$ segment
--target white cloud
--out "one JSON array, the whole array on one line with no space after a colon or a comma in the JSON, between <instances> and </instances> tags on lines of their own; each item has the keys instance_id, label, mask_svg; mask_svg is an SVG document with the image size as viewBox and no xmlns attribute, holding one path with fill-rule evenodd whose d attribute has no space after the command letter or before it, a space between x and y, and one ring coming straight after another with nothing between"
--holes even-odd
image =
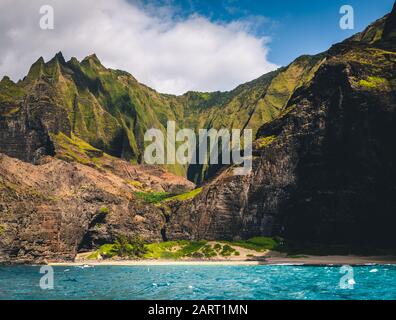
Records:
<instances>
[{"instance_id":1,"label":"white cloud","mask_svg":"<svg viewBox=\"0 0 396 320\"><path fill-rule=\"evenodd\" d=\"M155 11L153 7L147 8L129 3L125 0L84 0L74 1L52 0L0 0L0 75L8 75L15 80L23 77L27 72L31 64L41 56L47 60L53 57L56 52L61 51L67 59L74 56L80 59L95 52L105 66L125 70L134 75L137 79L161 92L181 94L188 90L206 91L229 90L237 85L255 78L277 67L267 60L267 45L268 39L255 36L250 32L251 20L227 23L213 22L202 16L193 15L183 19L175 17L170 7L162 7ZM53 5L55 12L55 30L41 30L39 26L39 7L45 4Z\"/></svg>"}]
</instances>

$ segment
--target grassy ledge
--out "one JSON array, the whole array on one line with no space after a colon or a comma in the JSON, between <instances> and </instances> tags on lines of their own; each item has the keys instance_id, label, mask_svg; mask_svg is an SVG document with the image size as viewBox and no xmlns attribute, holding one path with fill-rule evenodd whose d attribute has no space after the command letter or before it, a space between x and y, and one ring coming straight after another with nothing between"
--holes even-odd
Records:
<instances>
[{"instance_id":1,"label":"grassy ledge","mask_svg":"<svg viewBox=\"0 0 396 320\"><path fill-rule=\"evenodd\" d=\"M179 201L183 201L191 199L195 197L202 192L202 187L199 187L189 192L178 195L171 197L166 198L165 201L172 201L174 200Z\"/></svg>"},{"instance_id":2,"label":"grassy ledge","mask_svg":"<svg viewBox=\"0 0 396 320\"><path fill-rule=\"evenodd\" d=\"M123 236L114 243L102 245L99 249L87 256L86 259L91 260L120 258L135 259L160 259L169 260L192 259L205 259L228 258L232 256L240 256L240 251L244 249L250 250L249 257L255 257L254 253L263 253L269 250L275 250L280 246L282 240L266 237L255 237L247 240L233 241L205 241L207 240L193 241L181 240L156 243L145 243L139 238L128 239Z\"/></svg>"},{"instance_id":3,"label":"grassy ledge","mask_svg":"<svg viewBox=\"0 0 396 320\"><path fill-rule=\"evenodd\" d=\"M185 201L193 198L202 192L202 188L198 188L183 194L175 195L171 193L165 192L135 192L135 195L146 202L153 204L158 204L162 202L175 201Z\"/></svg>"}]
</instances>

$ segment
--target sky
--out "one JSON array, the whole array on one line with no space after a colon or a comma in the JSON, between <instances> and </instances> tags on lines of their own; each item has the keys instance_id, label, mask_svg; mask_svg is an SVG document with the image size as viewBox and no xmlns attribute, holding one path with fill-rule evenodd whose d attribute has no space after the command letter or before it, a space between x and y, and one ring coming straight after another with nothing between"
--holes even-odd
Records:
<instances>
[{"instance_id":1,"label":"sky","mask_svg":"<svg viewBox=\"0 0 396 320\"><path fill-rule=\"evenodd\" d=\"M368 24L390 12L394 0L213 0L8 0L0 0L0 77L7 75L16 81L24 77L32 64L41 56L48 60L61 50L66 59L73 57L82 60L85 56L95 53L106 67L128 71L140 81L163 93L181 94L189 90L200 91L230 90L240 84L254 79L281 66L287 65L302 54L315 54L326 50L332 45L364 29ZM340 7L347 4L354 8L354 30L344 30L339 27ZM54 10L54 29L42 30L39 23L42 16L39 9L43 5L51 5Z\"/></svg>"}]
</instances>

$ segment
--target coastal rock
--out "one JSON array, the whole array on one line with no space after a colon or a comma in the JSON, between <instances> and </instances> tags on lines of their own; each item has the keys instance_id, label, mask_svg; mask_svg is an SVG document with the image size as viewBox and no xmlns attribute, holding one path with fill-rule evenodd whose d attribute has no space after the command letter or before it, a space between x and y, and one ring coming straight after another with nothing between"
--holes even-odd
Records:
<instances>
[{"instance_id":1,"label":"coastal rock","mask_svg":"<svg viewBox=\"0 0 396 320\"><path fill-rule=\"evenodd\" d=\"M90 167L74 163L69 163L51 158L46 158L43 164L33 165L0 154L0 262L25 263L72 260L78 251L87 247L91 249L104 243L113 242L121 235L130 236L139 235L147 241L162 241L161 230L165 222L162 212L155 207L141 202L133 194L134 188L124 180L109 172L100 172Z\"/></svg>"},{"instance_id":2,"label":"coastal rock","mask_svg":"<svg viewBox=\"0 0 396 320\"><path fill-rule=\"evenodd\" d=\"M295 242L305 242L394 248L396 241L394 233L396 202L396 153L393 140L396 135L396 93L395 72L396 54L394 44L378 40L369 43L354 39L332 47L326 55L326 60L318 69L310 82L295 91L278 118L262 126L258 131L254 146L253 169L248 176L233 176L231 167L205 185L202 192L194 199L174 205L166 231L167 239L234 239L258 236L281 236ZM370 28L383 27L382 19L378 25L374 24Z\"/></svg>"}]
</instances>

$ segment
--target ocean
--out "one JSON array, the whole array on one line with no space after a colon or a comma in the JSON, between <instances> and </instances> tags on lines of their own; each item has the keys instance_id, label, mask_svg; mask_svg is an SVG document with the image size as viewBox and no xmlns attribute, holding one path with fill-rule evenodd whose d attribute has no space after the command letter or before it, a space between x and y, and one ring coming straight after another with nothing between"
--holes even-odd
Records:
<instances>
[{"instance_id":1,"label":"ocean","mask_svg":"<svg viewBox=\"0 0 396 320\"><path fill-rule=\"evenodd\" d=\"M249 300L327 300L376 299L391 300L396 299L396 265L378 265L356 266L346 272L337 266L268 265L256 266L206 266L97 266L93 267L61 266L53 267L53 289L48 289L51 283L39 280L51 274L40 274L40 266L0 266L0 300L16 299L25 300L104 299L141 300L145 299L202 300L228 300L232 299ZM40 288L40 283L48 285Z\"/></svg>"}]
</instances>

